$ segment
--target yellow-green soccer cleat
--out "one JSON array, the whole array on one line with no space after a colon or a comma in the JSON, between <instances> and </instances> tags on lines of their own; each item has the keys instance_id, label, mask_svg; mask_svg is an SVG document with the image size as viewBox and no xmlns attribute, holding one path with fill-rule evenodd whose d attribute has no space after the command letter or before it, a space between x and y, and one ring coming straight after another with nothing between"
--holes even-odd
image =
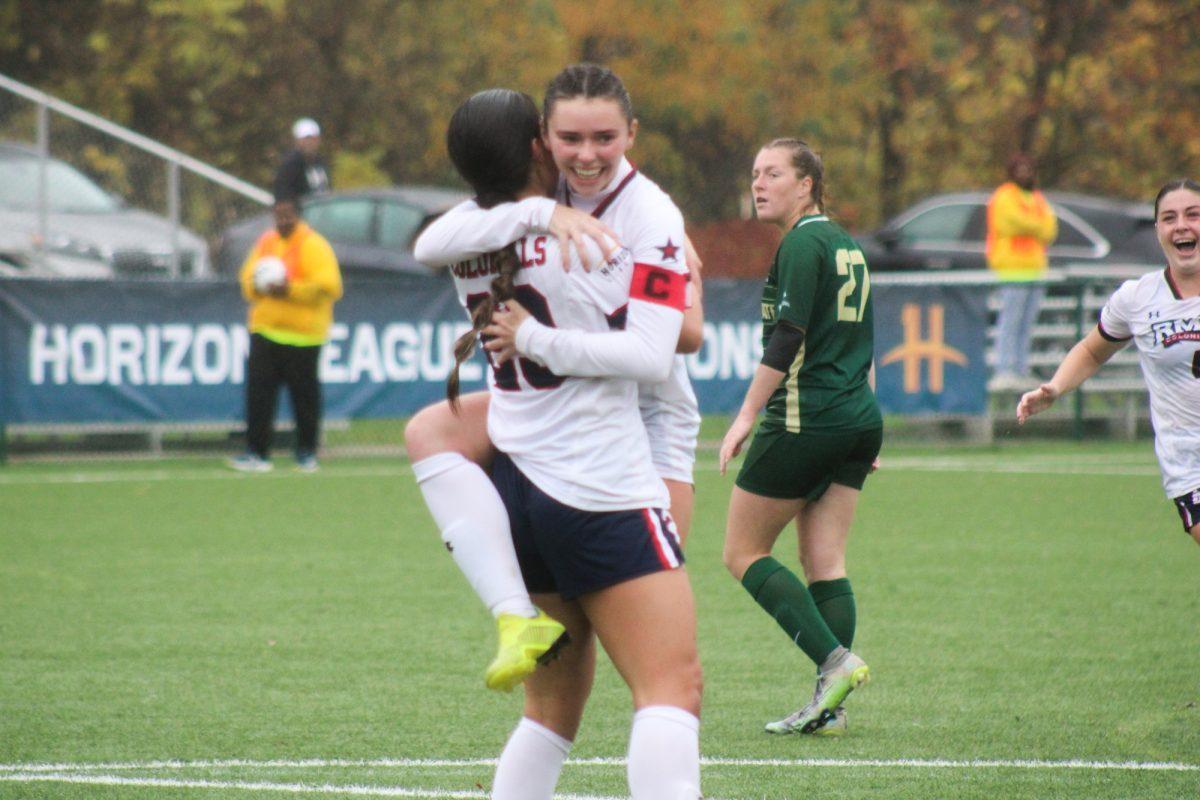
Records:
<instances>
[{"instance_id":1,"label":"yellow-green soccer cleat","mask_svg":"<svg viewBox=\"0 0 1200 800\"><path fill-rule=\"evenodd\" d=\"M490 689L509 692L531 674L539 664L547 663L557 656L562 647L569 643L569 637L563 625L540 610L537 617L529 618L514 614L501 614L497 619L499 638L497 655L485 671L485 684Z\"/></svg>"},{"instance_id":2,"label":"yellow-green soccer cleat","mask_svg":"<svg viewBox=\"0 0 1200 800\"><path fill-rule=\"evenodd\" d=\"M836 737L844 735L848 727L845 708L839 705L833 712L822 716L823 723L811 731L811 735L819 736Z\"/></svg>"},{"instance_id":3,"label":"yellow-green soccer cleat","mask_svg":"<svg viewBox=\"0 0 1200 800\"><path fill-rule=\"evenodd\" d=\"M846 729L844 709L839 716L838 709L849 693L869 680L869 669L865 662L852 653L848 653L839 664L819 676L812 700L804 707L781 720L769 723L764 727L767 732L777 734L801 733L839 736Z\"/></svg>"}]
</instances>

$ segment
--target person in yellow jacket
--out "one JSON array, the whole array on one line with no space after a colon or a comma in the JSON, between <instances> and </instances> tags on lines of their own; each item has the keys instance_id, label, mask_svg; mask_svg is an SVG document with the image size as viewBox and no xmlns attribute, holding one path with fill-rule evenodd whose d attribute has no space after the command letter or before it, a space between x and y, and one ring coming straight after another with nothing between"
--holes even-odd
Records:
<instances>
[{"instance_id":1,"label":"person in yellow jacket","mask_svg":"<svg viewBox=\"0 0 1200 800\"><path fill-rule=\"evenodd\" d=\"M1045 292L1044 283L1048 265L1046 249L1057 237L1057 219L1053 208L1036 186L1036 167L1032 157L1018 152L1008 161L1008 180L995 190L987 205L987 264L1001 283L1000 296L1001 301L995 345L997 360L993 386L997 388L1021 388L1032 379L1028 363L1031 333Z\"/></svg>"},{"instance_id":2,"label":"person in yellow jacket","mask_svg":"<svg viewBox=\"0 0 1200 800\"><path fill-rule=\"evenodd\" d=\"M280 198L273 204L274 228L265 232L251 250L239 274L242 292L249 305L250 350L247 362L245 403L247 451L229 462L232 468L245 472L265 472L271 470L270 451L277 400L281 385L288 389L295 420L295 454L297 470L311 472L319 468L316 458L321 412L321 393L318 373L319 355L333 319L333 305L343 294L339 265L328 241L302 221L296 199Z\"/></svg>"}]
</instances>

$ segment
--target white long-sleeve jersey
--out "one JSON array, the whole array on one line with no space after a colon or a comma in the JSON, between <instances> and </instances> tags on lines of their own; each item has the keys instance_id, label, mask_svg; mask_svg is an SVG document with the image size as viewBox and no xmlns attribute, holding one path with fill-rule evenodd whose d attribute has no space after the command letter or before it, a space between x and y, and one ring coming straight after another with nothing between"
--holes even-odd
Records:
<instances>
[{"instance_id":1,"label":"white long-sleeve jersey","mask_svg":"<svg viewBox=\"0 0 1200 800\"><path fill-rule=\"evenodd\" d=\"M416 255L429 264L451 263L459 298L468 309L488 292L495 273L495 259L487 255L514 240L522 264L515 281L517 298L541 324L520 329L527 347L526 356L489 370L489 436L539 488L569 506L596 511L669 505L665 489L651 462L648 440L638 412L636 378L660 379L669 373L681 323L686 272L683 263L637 262L629 249L621 248L603 266L586 273L577 263L565 273L555 238L528 230L545 228L554 203L537 198L482 211L470 200L437 219L417 240ZM642 217L655 217L664 241L682 240L682 218L669 200L649 181L628 180L608 193L640 200ZM562 377L583 371L599 375L624 374L627 378ZM624 331L610 331L625 314L629 317Z\"/></svg>"},{"instance_id":2,"label":"white long-sleeve jersey","mask_svg":"<svg viewBox=\"0 0 1200 800\"><path fill-rule=\"evenodd\" d=\"M1151 416L1155 434L1155 448L1162 472L1164 491L1172 499L1200 489L1200 298L1182 298L1170 278L1169 270L1150 272L1139 279L1127 281L1111 296L1100 315L1100 333L1111 341L1135 340L1142 372L1149 391Z\"/></svg>"},{"instance_id":3,"label":"white long-sleeve jersey","mask_svg":"<svg viewBox=\"0 0 1200 800\"><path fill-rule=\"evenodd\" d=\"M691 484L697 441L701 418L683 355L675 355L668 375L659 379L639 378L639 409L651 441L652 455L659 476ZM560 180L558 196L569 205L592 214L607 223L622 236L624 243L634 251L635 259L683 261L683 237L661 241L661 232L638 224L637 207L624 204L620 195L611 201L604 192L588 198L572 194L565 180ZM614 178L614 186L636 172L627 160L623 161Z\"/></svg>"}]
</instances>

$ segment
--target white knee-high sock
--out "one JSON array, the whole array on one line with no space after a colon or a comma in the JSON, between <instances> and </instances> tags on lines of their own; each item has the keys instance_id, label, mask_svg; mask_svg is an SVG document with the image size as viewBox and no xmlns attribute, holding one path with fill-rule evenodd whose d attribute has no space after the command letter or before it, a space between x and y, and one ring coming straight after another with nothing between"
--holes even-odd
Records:
<instances>
[{"instance_id":1,"label":"white knee-high sock","mask_svg":"<svg viewBox=\"0 0 1200 800\"><path fill-rule=\"evenodd\" d=\"M457 565L492 614L510 613L533 617L536 612L523 581L512 542L507 512L491 480L479 466L457 452L436 454L416 462L412 466L425 501Z\"/></svg>"},{"instance_id":2,"label":"white knee-high sock","mask_svg":"<svg viewBox=\"0 0 1200 800\"><path fill-rule=\"evenodd\" d=\"M540 724L528 718L522 718L512 733L499 759L492 787L492 800L552 800L559 775L572 743Z\"/></svg>"},{"instance_id":3,"label":"white knee-high sock","mask_svg":"<svg viewBox=\"0 0 1200 800\"><path fill-rule=\"evenodd\" d=\"M637 711L634 716L629 746L627 769L629 786L633 800L696 800L700 799L699 718L684 709L668 706L648 706Z\"/></svg>"}]
</instances>

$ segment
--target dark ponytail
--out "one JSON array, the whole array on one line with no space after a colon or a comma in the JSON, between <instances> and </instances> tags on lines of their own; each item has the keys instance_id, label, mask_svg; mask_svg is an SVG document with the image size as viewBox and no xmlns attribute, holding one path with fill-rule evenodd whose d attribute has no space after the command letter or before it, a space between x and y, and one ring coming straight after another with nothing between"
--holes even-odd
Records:
<instances>
[{"instance_id":1,"label":"dark ponytail","mask_svg":"<svg viewBox=\"0 0 1200 800\"><path fill-rule=\"evenodd\" d=\"M494 266L497 274L490 284L490 292L471 311L472 329L459 337L454 346L455 364L447 380L446 394L452 408L457 412L460 392L460 369L462 364L473 355L480 332L490 324L497 305L513 298L515 277L519 264L514 244L510 244L503 249L484 257Z\"/></svg>"},{"instance_id":2,"label":"dark ponytail","mask_svg":"<svg viewBox=\"0 0 1200 800\"><path fill-rule=\"evenodd\" d=\"M474 94L454 111L447 130L447 150L459 174L472 186L478 206L485 209L513 199L528 185L534 164L532 142L540 136L540 121L536 104L527 94L506 89L491 89ZM458 338L454 345L455 365L447 381L447 398L457 412L460 389L460 367L473 354L480 332L489 325L497 305L513 298L515 278L519 263L514 244L510 244L500 250L482 257L497 274L491 283L489 295L471 310L472 330Z\"/></svg>"}]
</instances>

